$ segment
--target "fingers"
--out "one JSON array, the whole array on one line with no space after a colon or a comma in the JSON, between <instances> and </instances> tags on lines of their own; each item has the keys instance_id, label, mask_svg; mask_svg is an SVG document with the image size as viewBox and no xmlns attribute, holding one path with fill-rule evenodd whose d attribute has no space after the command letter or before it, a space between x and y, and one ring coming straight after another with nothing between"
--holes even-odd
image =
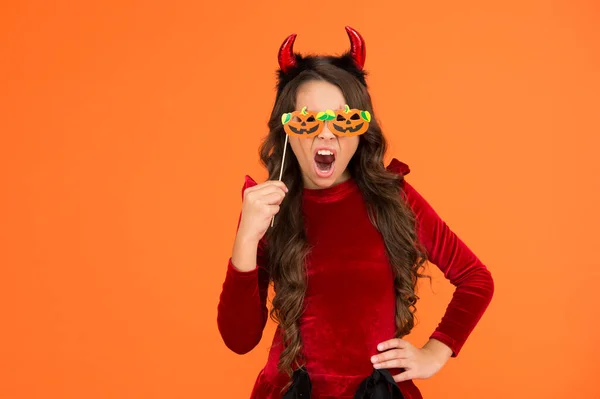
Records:
<instances>
[{"instance_id":1,"label":"fingers","mask_svg":"<svg viewBox=\"0 0 600 399\"><path fill-rule=\"evenodd\" d=\"M371 361L374 368L406 367L406 366L410 360L410 348L407 341L399 339L391 339L393 340L386 341L378 345L378 349L388 347L392 348L371 357ZM398 348L398 346L402 346L405 348Z\"/></svg>"},{"instance_id":2,"label":"fingers","mask_svg":"<svg viewBox=\"0 0 600 399\"><path fill-rule=\"evenodd\" d=\"M264 205L260 212L260 217L265 219L263 220L265 220L270 222L273 217L278 214L280 210L280 206L278 205Z\"/></svg>"},{"instance_id":3,"label":"fingers","mask_svg":"<svg viewBox=\"0 0 600 399\"><path fill-rule=\"evenodd\" d=\"M405 350L399 349L391 349L387 351L371 357L371 361L375 364L386 361L394 359L408 359L408 354Z\"/></svg>"},{"instance_id":4,"label":"fingers","mask_svg":"<svg viewBox=\"0 0 600 399\"><path fill-rule=\"evenodd\" d=\"M411 345L408 341L398 338L395 338L382 342L378 344L377 349L381 351L386 350L392 348L406 348L410 346Z\"/></svg>"},{"instance_id":5,"label":"fingers","mask_svg":"<svg viewBox=\"0 0 600 399\"><path fill-rule=\"evenodd\" d=\"M405 381L417 378L412 370L408 370L393 376L393 379L397 382Z\"/></svg>"},{"instance_id":6,"label":"fingers","mask_svg":"<svg viewBox=\"0 0 600 399\"><path fill-rule=\"evenodd\" d=\"M287 186L281 181L269 180L264 182L246 189L245 192L262 191L262 190L267 188L271 189L274 187L278 188L282 190L287 193L288 189Z\"/></svg>"},{"instance_id":7,"label":"fingers","mask_svg":"<svg viewBox=\"0 0 600 399\"><path fill-rule=\"evenodd\" d=\"M280 208L280 206L278 205L268 205L269 217L269 218L275 215L279 212Z\"/></svg>"},{"instance_id":8,"label":"fingers","mask_svg":"<svg viewBox=\"0 0 600 399\"><path fill-rule=\"evenodd\" d=\"M281 191L276 191L278 192L273 192L262 196L259 200L260 201L266 204L271 205L280 205L283 200L285 196Z\"/></svg>"},{"instance_id":9,"label":"fingers","mask_svg":"<svg viewBox=\"0 0 600 399\"><path fill-rule=\"evenodd\" d=\"M274 192L279 192L285 195L286 191L278 185L274 185L270 184L268 185L260 186L256 186L249 188L244 191L244 197L251 196L259 196L267 194Z\"/></svg>"},{"instance_id":10,"label":"fingers","mask_svg":"<svg viewBox=\"0 0 600 399\"><path fill-rule=\"evenodd\" d=\"M410 342L397 338L382 342L376 348L385 351L371 357L374 369L389 369L398 368L403 369L405 371L392 377L397 382L420 378L428 378L435 374L443 365L427 350L414 347Z\"/></svg>"},{"instance_id":11,"label":"fingers","mask_svg":"<svg viewBox=\"0 0 600 399\"><path fill-rule=\"evenodd\" d=\"M269 184L256 189L254 188L259 186L252 187L244 191L244 200L255 203L268 204L280 204L287 193L279 185Z\"/></svg>"},{"instance_id":12,"label":"fingers","mask_svg":"<svg viewBox=\"0 0 600 399\"><path fill-rule=\"evenodd\" d=\"M279 181L268 181L251 187L246 188L243 193L243 197L242 212L238 228L238 232L243 231L246 236L260 240L265 234L268 229L269 224L272 224L272 217L280 212L280 205L284 199L288 190L284 183Z\"/></svg>"},{"instance_id":13,"label":"fingers","mask_svg":"<svg viewBox=\"0 0 600 399\"><path fill-rule=\"evenodd\" d=\"M413 365L410 359L404 359L406 358L401 359L397 358L393 359L377 363L376 363L372 366L377 369L383 368L387 369L392 368L411 368Z\"/></svg>"}]
</instances>

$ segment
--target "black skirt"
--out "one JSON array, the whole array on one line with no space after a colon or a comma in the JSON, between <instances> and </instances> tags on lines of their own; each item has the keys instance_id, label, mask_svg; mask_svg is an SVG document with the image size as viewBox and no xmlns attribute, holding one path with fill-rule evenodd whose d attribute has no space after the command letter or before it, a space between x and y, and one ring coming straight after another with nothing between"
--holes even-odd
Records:
<instances>
[{"instance_id":1,"label":"black skirt","mask_svg":"<svg viewBox=\"0 0 600 399\"><path fill-rule=\"evenodd\" d=\"M373 369L372 374L363 380L360 384L354 396L354 399L403 399L403 395L398 387L391 374L387 369ZM293 382L283 397L283 399L309 399L311 395L312 386L309 375L305 367L303 366L294 371L292 378Z\"/></svg>"}]
</instances>

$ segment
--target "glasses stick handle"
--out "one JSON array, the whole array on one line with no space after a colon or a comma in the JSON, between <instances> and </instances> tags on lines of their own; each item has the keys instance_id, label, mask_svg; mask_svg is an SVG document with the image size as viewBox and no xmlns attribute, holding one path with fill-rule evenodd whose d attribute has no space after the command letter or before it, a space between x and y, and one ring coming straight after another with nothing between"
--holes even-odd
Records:
<instances>
[{"instance_id":1,"label":"glasses stick handle","mask_svg":"<svg viewBox=\"0 0 600 399\"><path fill-rule=\"evenodd\" d=\"M282 160L282 162L280 170L279 181L281 181L282 177L285 159L286 151L287 147L288 139L289 136L286 134L283 153ZM273 228L275 215L272 217L271 228L272 226Z\"/></svg>"}]
</instances>

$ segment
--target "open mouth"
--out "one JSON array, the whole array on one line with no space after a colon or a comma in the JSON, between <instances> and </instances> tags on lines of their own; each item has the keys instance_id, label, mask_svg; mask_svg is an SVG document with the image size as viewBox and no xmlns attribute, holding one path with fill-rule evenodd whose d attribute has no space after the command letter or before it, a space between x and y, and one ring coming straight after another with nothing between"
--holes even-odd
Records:
<instances>
[{"instance_id":1,"label":"open mouth","mask_svg":"<svg viewBox=\"0 0 600 399\"><path fill-rule=\"evenodd\" d=\"M329 177L333 174L335 162L335 153L331 151L327 150L319 150L315 155L314 159L315 163L315 170L318 176L324 178Z\"/></svg>"}]
</instances>

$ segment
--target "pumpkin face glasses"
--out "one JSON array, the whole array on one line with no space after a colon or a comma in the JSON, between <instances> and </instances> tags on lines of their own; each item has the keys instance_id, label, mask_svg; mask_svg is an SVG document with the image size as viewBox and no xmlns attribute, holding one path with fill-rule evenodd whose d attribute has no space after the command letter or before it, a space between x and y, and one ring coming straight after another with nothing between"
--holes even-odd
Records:
<instances>
[{"instance_id":1,"label":"pumpkin face glasses","mask_svg":"<svg viewBox=\"0 0 600 399\"><path fill-rule=\"evenodd\" d=\"M348 105L345 105L344 109L336 111L329 110L318 112L305 111L307 107L303 107L301 111L296 111L289 113L284 113L281 118L284 129L288 135L301 138L311 138L320 134L326 122L331 132L340 137L350 137L360 135L367 131L371 117L370 112L356 109L350 109Z\"/></svg>"}]
</instances>

